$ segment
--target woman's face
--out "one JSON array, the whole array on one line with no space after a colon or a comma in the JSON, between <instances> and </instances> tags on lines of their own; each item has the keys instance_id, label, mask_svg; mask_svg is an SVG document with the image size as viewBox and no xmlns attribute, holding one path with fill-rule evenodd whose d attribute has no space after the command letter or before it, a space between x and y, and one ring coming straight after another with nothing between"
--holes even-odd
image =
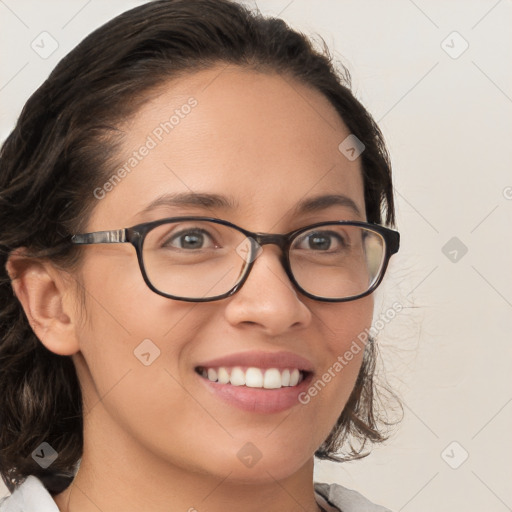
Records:
<instances>
[{"instance_id":1,"label":"woman's face","mask_svg":"<svg viewBox=\"0 0 512 512\"><path fill-rule=\"evenodd\" d=\"M335 424L353 388L363 355L361 350L306 405L288 396L306 390L342 357L359 333L370 326L373 308L372 296L345 303L326 303L308 299L293 288L280 262L280 247L266 244L243 287L234 296L213 302L193 303L168 299L151 291L143 280L133 246L129 244L86 245L79 277L86 291L84 320L76 329L81 351L74 355L85 399L86 451L95 448L115 452L121 444L136 449L142 465L152 459L185 470L249 481L285 478L305 467ZM337 147L350 133L324 96L288 78L219 65L170 84L140 110L134 119L121 128L126 132L115 171L124 165L130 169L94 195L99 198L86 231L117 229L168 217L191 215L218 217L255 232L284 233L317 222L333 220L366 220L360 159L348 160ZM308 380L294 388L258 389L211 382L197 371L199 367L243 367L309 369ZM306 202L328 195L344 196L354 203L356 210L343 200L302 208ZM222 197L225 201L197 199L197 194ZM148 208L151 203L167 194L167 198ZM108 456L118 461L118 452Z\"/></svg>"}]
</instances>

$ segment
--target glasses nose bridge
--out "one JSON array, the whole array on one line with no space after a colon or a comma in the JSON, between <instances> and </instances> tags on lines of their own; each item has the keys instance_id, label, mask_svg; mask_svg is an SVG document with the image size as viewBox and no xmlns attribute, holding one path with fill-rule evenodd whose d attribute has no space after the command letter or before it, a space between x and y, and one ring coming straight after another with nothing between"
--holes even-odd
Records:
<instances>
[{"instance_id":1,"label":"glasses nose bridge","mask_svg":"<svg viewBox=\"0 0 512 512\"><path fill-rule=\"evenodd\" d=\"M260 246L269 245L276 245L285 253L289 243L288 235L278 234L257 233L253 233L249 236Z\"/></svg>"}]
</instances>

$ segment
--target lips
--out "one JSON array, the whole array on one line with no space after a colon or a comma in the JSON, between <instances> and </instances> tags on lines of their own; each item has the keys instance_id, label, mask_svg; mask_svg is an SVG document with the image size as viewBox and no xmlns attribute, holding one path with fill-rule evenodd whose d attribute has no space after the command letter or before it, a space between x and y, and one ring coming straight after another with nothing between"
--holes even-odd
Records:
<instances>
[{"instance_id":1,"label":"lips","mask_svg":"<svg viewBox=\"0 0 512 512\"><path fill-rule=\"evenodd\" d=\"M308 360L298 355L291 352L260 352L252 351L248 352L237 353L206 361L200 362L196 367L206 368L227 367L231 368L236 366L248 368L253 367L264 369L275 368L284 370L285 369L296 368L300 371L308 372L312 372L314 368L312 363Z\"/></svg>"},{"instance_id":2,"label":"lips","mask_svg":"<svg viewBox=\"0 0 512 512\"><path fill-rule=\"evenodd\" d=\"M310 382L313 371L313 364L306 359L291 352L244 352L202 362L195 367L195 371L208 390L225 402L243 410L262 413L273 413L287 409L299 403L297 397Z\"/></svg>"}]
</instances>

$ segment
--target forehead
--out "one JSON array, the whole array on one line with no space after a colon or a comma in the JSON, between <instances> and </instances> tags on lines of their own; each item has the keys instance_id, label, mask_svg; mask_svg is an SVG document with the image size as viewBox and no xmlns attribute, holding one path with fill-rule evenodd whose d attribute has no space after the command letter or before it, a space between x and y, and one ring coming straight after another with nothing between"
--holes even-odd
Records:
<instances>
[{"instance_id":1,"label":"forehead","mask_svg":"<svg viewBox=\"0 0 512 512\"><path fill-rule=\"evenodd\" d=\"M214 194L227 196L236 207L236 215L262 219L290 214L298 202L310 197L328 194L341 194L351 199L364 214L364 193L359 159L351 161L339 150L339 146L350 133L335 109L321 93L287 76L264 73L232 66L219 65L167 83L152 93L151 98L121 129L124 134L116 165L105 178L112 183L92 217L111 219L116 226L145 221L138 213L162 194Z\"/></svg>"}]
</instances>

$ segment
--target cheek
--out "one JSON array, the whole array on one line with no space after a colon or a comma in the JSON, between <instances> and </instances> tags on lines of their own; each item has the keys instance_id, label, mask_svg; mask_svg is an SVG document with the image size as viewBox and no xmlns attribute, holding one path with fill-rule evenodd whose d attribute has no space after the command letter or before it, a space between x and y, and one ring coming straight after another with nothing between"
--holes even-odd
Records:
<instances>
[{"instance_id":1,"label":"cheek","mask_svg":"<svg viewBox=\"0 0 512 512\"><path fill-rule=\"evenodd\" d=\"M140 382L140 387L164 389L170 378L163 368L179 378L178 362L189 349L197 331L207 320L208 308L195 309L195 304L170 300L151 291L143 281L138 267L127 261L102 266L102 258L95 258L94 266L84 267L81 278L86 292L84 308L84 318L79 330L80 350L87 366L89 389L93 401L93 391L100 397L119 383L123 382L122 388L127 380ZM136 394L131 390L124 393L128 400L143 399L143 393Z\"/></svg>"},{"instance_id":2,"label":"cheek","mask_svg":"<svg viewBox=\"0 0 512 512\"><path fill-rule=\"evenodd\" d=\"M314 312L322 328L322 340L324 348L321 368L315 376L305 395L299 398L306 405L314 405L327 426L334 424L341 413L354 387L362 362L367 339L367 334L372 322L374 301L372 295L352 302L337 304L330 308L317 307Z\"/></svg>"},{"instance_id":3,"label":"cheek","mask_svg":"<svg viewBox=\"0 0 512 512\"><path fill-rule=\"evenodd\" d=\"M125 251L105 251L94 254L94 261L87 261L82 270L80 277L86 291L86 300L87 324L90 330L89 335L93 337L112 336L110 345L125 346L135 348L137 344L148 338L158 344L157 340L163 342L173 332L179 332L182 321L196 307L194 303L170 300L150 290L144 281L140 270L135 252L132 247L124 247Z\"/></svg>"},{"instance_id":4,"label":"cheek","mask_svg":"<svg viewBox=\"0 0 512 512\"><path fill-rule=\"evenodd\" d=\"M322 330L326 354L335 359L350 349L354 342L358 345L363 348L366 341L366 334L371 325L374 307L374 297L371 295L360 299L344 303L334 304L328 304L324 308L322 304L310 306L315 316L319 321L319 328ZM358 350L353 350L355 356Z\"/></svg>"},{"instance_id":5,"label":"cheek","mask_svg":"<svg viewBox=\"0 0 512 512\"><path fill-rule=\"evenodd\" d=\"M172 453L172 459L186 465L189 457L182 449L183 444L192 444L199 434L195 426L201 417L201 435L207 443L215 444L224 433L187 390L186 368L180 365L180 361L188 360L199 329L210 321L211 311L208 307L196 308L196 304L169 300L152 292L145 284L119 280L119 276L103 274L97 266L91 276L83 275L87 291L84 307L86 314L79 333L81 355L76 361L84 399L85 414L92 413L90 421L101 426L105 434L114 432L129 443L129 439L137 439L154 453L165 452ZM173 442L174 437L181 442Z\"/></svg>"}]
</instances>

